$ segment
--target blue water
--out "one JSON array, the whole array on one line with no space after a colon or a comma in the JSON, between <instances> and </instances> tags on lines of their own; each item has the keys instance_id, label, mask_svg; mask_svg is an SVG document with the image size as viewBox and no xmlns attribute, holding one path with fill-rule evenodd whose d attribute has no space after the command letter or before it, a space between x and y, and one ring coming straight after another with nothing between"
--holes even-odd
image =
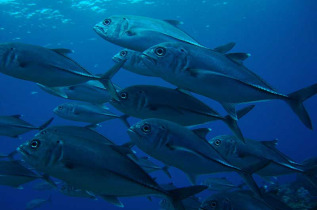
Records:
<instances>
[{"instance_id":1,"label":"blue water","mask_svg":"<svg viewBox=\"0 0 317 210\"><path fill-rule=\"evenodd\" d=\"M258 74L283 93L288 93L315 83L317 79L316 63L317 47L317 2L313 0L224 0L131 0L85 1L67 0L61 1L43 0L39 1L31 0L0 0L0 42L21 42L53 48L67 48L75 50L71 57L93 73L102 73L113 64L111 57L121 49L99 37L92 29L96 23L111 15L124 14L147 16L162 19L176 19L184 22L182 28L204 45L212 48L233 41L237 43L234 52L249 52L252 56L244 62L247 67ZM278 149L298 162L317 154L317 132L309 130L301 123L284 102L272 101L257 104L255 109L238 122L245 136L252 139L263 140L279 139ZM0 73L0 115L23 114L25 120L35 125L39 125L54 115L52 109L65 100L48 94L39 89L34 83L12 78ZM40 208L47 209L119 209L100 199L96 201L82 198L67 197L57 191L36 191L32 189L33 182L25 185L23 191L0 185L0 209L24 209L27 202L35 198L46 198L51 194L53 202ZM114 82L122 87L138 84L151 84L171 86L159 79L144 77L122 70L114 78ZM129 139L121 122L115 120L102 123L102 127L98 131L119 144L129 141ZM127 209L158 209L159 198L151 202L142 196L135 198L121 198ZM173 167L171 171L173 179L169 180L161 171L151 174L160 183L174 182L176 186L186 186L190 184L184 174ZM21 139L1 137L0 146L0 153L7 153L14 150L18 145L31 138L35 133L31 132L21 136ZM305 105L310 114L313 126L317 128L317 95L307 101ZM231 133L223 123L215 122L204 125L213 129L210 136ZM231 173L202 176L198 182L207 177L225 176L237 183L241 182L240 178ZM222 113L225 113L217 103L209 99L198 97ZM82 124L69 122L56 117L53 125L68 124ZM293 179L294 175L279 177L280 182L287 182ZM209 192L205 192L200 195L204 198ZM137 122L136 118L130 122Z\"/></svg>"}]
</instances>

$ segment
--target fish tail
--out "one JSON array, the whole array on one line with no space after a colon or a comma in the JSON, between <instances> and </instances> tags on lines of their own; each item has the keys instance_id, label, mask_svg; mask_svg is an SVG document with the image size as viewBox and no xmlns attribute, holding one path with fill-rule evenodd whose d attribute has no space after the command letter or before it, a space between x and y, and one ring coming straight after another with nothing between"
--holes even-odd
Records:
<instances>
[{"instance_id":1,"label":"fish tail","mask_svg":"<svg viewBox=\"0 0 317 210\"><path fill-rule=\"evenodd\" d=\"M42 130L49 126L54 119L54 117L51 118L40 126L39 125L38 130Z\"/></svg>"},{"instance_id":2,"label":"fish tail","mask_svg":"<svg viewBox=\"0 0 317 210\"><path fill-rule=\"evenodd\" d=\"M232 117L229 115L227 115L224 119L224 121L233 132L237 138L245 142L245 140L236 120ZM255 105L251 105L237 111L237 118L239 119L241 118L249 112L255 107Z\"/></svg>"},{"instance_id":3,"label":"fish tail","mask_svg":"<svg viewBox=\"0 0 317 210\"><path fill-rule=\"evenodd\" d=\"M193 186L187 187L179 188L167 191L167 195L175 210L185 210L185 208L182 203L181 201L202 191L208 188L207 186L201 185L195 185L197 186Z\"/></svg>"},{"instance_id":4,"label":"fish tail","mask_svg":"<svg viewBox=\"0 0 317 210\"><path fill-rule=\"evenodd\" d=\"M110 93L112 97L118 100L119 100L115 87L111 81L112 77L117 73L126 61L127 60L123 60L118 63L117 63L113 66L105 73L101 75L98 79Z\"/></svg>"},{"instance_id":5,"label":"fish tail","mask_svg":"<svg viewBox=\"0 0 317 210\"><path fill-rule=\"evenodd\" d=\"M310 86L299 90L292 93L288 95L288 99L286 101L290 106L295 114L297 115L304 125L310 129L312 129L312 125L310 117L306 109L303 104L303 102L307 99L311 97L317 93L317 83L314 84Z\"/></svg>"}]
</instances>

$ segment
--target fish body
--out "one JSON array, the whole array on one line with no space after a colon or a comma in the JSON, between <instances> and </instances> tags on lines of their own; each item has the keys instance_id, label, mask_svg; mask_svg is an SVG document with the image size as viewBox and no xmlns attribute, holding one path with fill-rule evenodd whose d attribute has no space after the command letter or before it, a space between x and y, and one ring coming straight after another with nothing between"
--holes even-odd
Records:
<instances>
[{"instance_id":1,"label":"fish body","mask_svg":"<svg viewBox=\"0 0 317 210\"><path fill-rule=\"evenodd\" d=\"M209 141L212 146L220 153L225 157L228 162L232 164L241 168L248 168L254 165L260 164L264 161L269 161L267 165L263 165L265 166L254 173L263 176L275 176L297 172L302 174L304 171L304 167L300 164L293 161L281 152L276 149L277 140L269 141L258 141L247 139L245 143L239 141L236 137L227 135L223 135L215 137Z\"/></svg>"},{"instance_id":2,"label":"fish body","mask_svg":"<svg viewBox=\"0 0 317 210\"><path fill-rule=\"evenodd\" d=\"M136 85L123 89L117 93L119 100L112 99L111 104L120 111L128 115L142 119L151 118L156 118L168 120L185 126L202 124L211 121L220 120L227 124L240 139L244 139L236 121L229 116L222 116L217 112L187 92L177 89L166 88L161 86L141 85ZM238 117L239 118L249 112L254 106L248 107L239 112Z\"/></svg>"},{"instance_id":3,"label":"fish body","mask_svg":"<svg viewBox=\"0 0 317 210\"><path fill-rule=\"evenodd\" d=\"M61 117L66 119L75 121L86 122L96 124L107 120L119 118L120 117L116 115L109 111L109 110L102 107L87 103L71 102L67 103L65 103L58 106L54 109L54 113Z\"/></svg>"},{"instance_id":4,"label":"fish body","mask_svg":"<svg viewBox=\"0 0 317 210\"><path fill-rule=\"evenodd\" d=\"M175 43L162 43L152 47L143 52L143 62L151 71L155 71L163 79L179 87L213 99L221 103L231 116L235 117L235 104L255 102L278 99L286 102L292 109L307 128L312 128L311 120L305 108L302 103L309 98L317 93L317 83L287 95L278 92L272 88L260 77L243 66L241 59L245 58L243 53L239 53L232 56L221 53L211 50L187 44L173 42Z\"/></svg>"},{"instance_id":5,"label":"fish body","mask_svg":"<svg viewBox=\"0 0 317 210\"><path fill-rule=\"evenodd\" d=\"M137 51L126 49L124 49L119 52L112 57L112 60L117 63L123 61L121 60L126 60L126 61L123 66L124 69L134 73L139 74L144 76L148 76L155 77L160 75L157 75L149 69L147 67L143 62L142 57L141 58L142 53Z\"/></svg>"},{"instance_id":6,"label":"fish body","mask_svg":"<svg viewBox=\"0 0 317 210\"><path fill-rule=\"evenodd\" d=\"M63 194L68 196L75 197L88 198L96 200L97 199L96 196L91 193L88 192L84 190L78 189L72 186L65 183L61 186L60 190Z\"/></svg>"},{"instance_id":7,"label":"fish body","mask_svg":"<svg viewBox=\"0 0 317 210\"><path fill-rule=\"evenodd\" d=\"M49 87L39 84L38 84L41 89L53 95L67 99L74 100L83 101L88 102L94 104L103 104L108 102L112 98L111 97L107 89L98 81L97 81L92 80L87 82L70 86L53 87ZM117 86L117 91L121 89Z\"/></svg>"},{"instance_id":8,"label":"fish body","mask_svg":"<svg viewBox=\"0 0 317 210\"><path fill-rule=\"evenodd\" d=\"M162 20L146 17L141 16L123 15L115 15L106 18L101 22L95 25L93 29L99 35L104 39L114 44L133 50L140 51L140 52L152 46L162 42L174 41L190 43L192 44L201 46L191 37L183 31L176 26L181 22L170 20Z\"/></svg>"},{"instance_id":9,"label":"fish body","mask_svg":"<svg viewBox=\"0 0 317 210\"><path fill-rule=\"evenodd\" d=\"M22 155L26 162L38 170L46 173L63 181L76 188L86 190L109 200L121 207L124 205L115 197L155 195L162 196L173 200L176 196L171 192L163 190L143 169L127 156L125 151L120 150L120 147L79 139L75 140L52 136L49 138L36 138L20 146L18 150ZM207 188L202 186L194 186L192 193L194 194Z\"/></svg>"},{"instance_id":10,"label":"fish body","mask_svg":"<svg viewBox=\"0 0 317 210\"><path fill-rule=\"evenodd\" d=\"M93 75L82 67L77 63L65 55L66 52L70 52L70 50L60 49L50 49L38 46L21 43L2 43L0 46L0 57L3 62L0 68L0 72L21 79L36 82L49 87L72 85L85 82L89 80L97 80L100 78Z\"/></svg>"},{"instance_id":11,"label":"fish body","mask_svg":"<svg viewBox=\"0 0 317 210\"><path fill-rule=\"evenodd\" d=\"M36 127L25 121L21 119L21 115L14 115L10 116L0 116L0 135L7 136L11 137L16 138L20 135L30 131L33 130L39 130L43 129L50 124L53 119L51 119L42 125L38 127Z\"/></svg>"},{"instance_id":12,"label":"fish body","mask_svg":"<svg viewBox=\"0 0 317 210\"><path fill-rule=\"evenodd\" d=\"M241 188L241 184L240 186L235 185L224 177L219 178L213 177L211 177L201 182L205 185L207 185L209 190L214 191L228 191L234 189Z\"/></svg>"},{"instance_id":13,"label":"fish body","mask_svg":"<svg viewBox=\"0 0 317 210\"><path fill-rule=\"evenodd\" d=\"M51 201L51 197L47 198L49 199L45 199L37 198L39 199L34 199L30 201L26 204L26 210L29 210L41 207L43 205L49 202L53 202Z\"/></svg>"}]
</instances>

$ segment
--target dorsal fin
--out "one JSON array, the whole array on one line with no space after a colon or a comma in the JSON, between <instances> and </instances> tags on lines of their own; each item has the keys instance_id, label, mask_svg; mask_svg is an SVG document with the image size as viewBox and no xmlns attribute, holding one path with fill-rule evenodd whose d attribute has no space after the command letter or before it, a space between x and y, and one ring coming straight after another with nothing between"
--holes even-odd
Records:
<instances>
[{"instance_id":1,"label":"dorsal fin","mask_svg":"<svg viewBox=\"0 0 317 210\"><path fill-rule=\"evenodd\" d=\"M15 118L19 119L24 115L10 115Z\"/></svg>"},{"instance_id":2,"label":"dorsal fin","mask_svg":"<svg viewBox=\"0 0 317 210\"><path fill-rule=\"evenodd\" d=\"M261 141L262 144L270 148L276 148L278 141L276 138L275 140L267 141Z\"/></svg>"},{"instance_id":3,"label":"dorsal fin","mask_svg":"<svg viewBox=\"0 0 317 210\"><path fill-rule=\"evenodd\" d=\"M235 42L231 42L226 44L225 45L219 46L213 49L215 51L220 53L224 53L223 54L228 52L229 51L234 47L236 43Z\"/></svg>"},{"instance_id":4,"label":"dorsal fin","mask_svg":"<svg viewBox=\"0 0 317 210\"><path fill-rule=\"evenodd\" d=\"M58 48L54 49L50 49L57 53L65 56L66 55L70 53L73 53L73 51L69 49L61 48Z\"/></svg>"},{"instance_id":5,"label":"dorsal fin","mask_svg":"<svg viewBox=\"0 0 317 210\"><path fill-rule=\"evenodd\" d=\"M207 135L212 129L210 128L197 128L199 129L194 129L192 130L195 134L201 138L205 139Z\"/></svg>"},{"instance_id":6,"label":"dorsal fin","mask_svg":"<svg viewBox=\"0 0 317 210\"><path fill-rule=\"evenodd\" d=\"M176 27L177 27L182 24L184 23L182 21L174 20L162 20L164 21Z\"/></svg>"},{"instance_id":7,"label":"dorsal fin","mask_svg":"<svg viewBox=\"0 0 317 210\"><path fill-rule=\"evenodd\" d=\"M229 53L225 55L231 60L241 65L242 65L244 60L251 56L251 54L247 53Z\"/></svg>"}]
</instances>

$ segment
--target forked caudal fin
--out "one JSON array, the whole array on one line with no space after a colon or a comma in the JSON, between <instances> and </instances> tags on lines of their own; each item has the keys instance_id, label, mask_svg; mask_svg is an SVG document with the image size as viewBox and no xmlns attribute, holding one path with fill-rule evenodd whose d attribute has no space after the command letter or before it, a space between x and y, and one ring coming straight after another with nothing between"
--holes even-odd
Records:
<instances>
[{"instance_id":1,"label":"forked caudal fin","mask_svg":"<svg viewBox=\"0 0 317 210\"><path fill-rule=\"evenodd\" d=\"M312 129L312 125L311 120L308 113L305 108L303 104L303 102L307 99L311 97L317 93L317 83L310 86L299 90L288 95L288 98L285 100L290 106L294 112L299 118L303 123L304 125L310 129Z\"/></svg>"},{"instance_id":2,"label":"forked caudal fin","mask_svg":"<svg viewBox=\"0 0 317 210\"><path fill-rule=\"evenodd\" d=\"M53 117L51 118L39 127L38 126L38 130L42 130L49 126L54 119Z\"/></svg>"},{"instance_id":3,"label":"forked caudal fin","mask_svg":"<svg viewBox=\"0 0 317 210\"><path fill-rule=\"evenodd\" d=\"M181 201L202 191L208 188L208 186L201 185L198 185L194 186L179 188L167 191L169 199L172 203L173 206L175 210L185 210L185 209Z\"/></svg>"},{"instance_id":4,"label":"forked caudal fin","mask_svg":"<svg viewBox=\"0 0 317 210\"><path fill-rule=\"evenodd\" d=\"M230 129L232 130L236 137L244 142L245 142L245 140L241 131L237 123L237 120L236 120L229 115L227 115L224 119L223 121L227 124ZM251 105L237 111L237 119L239 119L251 111L255 106L256 105Z\"/></svg>"}]
</instances>

